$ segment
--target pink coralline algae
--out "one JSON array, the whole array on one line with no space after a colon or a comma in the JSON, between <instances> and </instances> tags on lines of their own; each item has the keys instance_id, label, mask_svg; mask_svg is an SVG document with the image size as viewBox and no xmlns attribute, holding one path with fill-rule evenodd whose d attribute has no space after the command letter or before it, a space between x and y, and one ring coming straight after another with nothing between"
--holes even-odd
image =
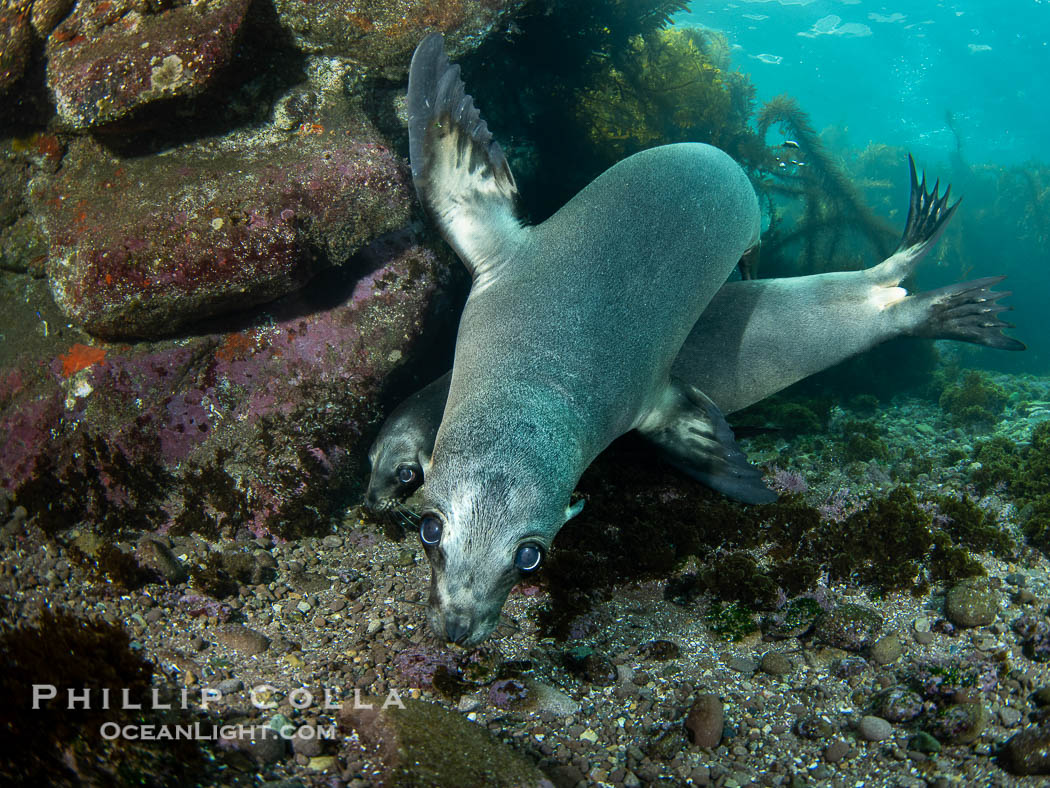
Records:
<instances>
[{"instance_id":1,"label":"pink coralline algae","mask_svg":"<svg viewBox=\"0 0 1050 788\"><path fill-rule=\"evenodd\" d=\"M230 61L250 0L219 0L207 3L181 5L153 14L141 15L140 6L118 1L103 3L80 2L48 40L47 82L62 121L75 128L100 127L126 118L142 107L156 101L195 96L207 88Z\"/></svg>"},{"instance_id":2,"label":"pink coralline algae","mask_svg":"<svg viewBox=\"0 0 1050 788\"><path fill-rule=\"evenodd\" d=\"M362 458L381 416L376 405L393 371L420 358L435 327L434 301L448 286L448 261L404 234L379 242L355 257L352 264L362 277L324 285L331 306L307 308L310 292L274 303L270 313L230 331L137 346L108 345L104 361L64 377L60 361L7 372L0 378L0 485L43 497L48 489L64 489L60 515L74 523L78 517L105 517L107 505L125 513L130 505L153 528L247 528L257 534L296 534L323 527L326 513L335 515L358 495L367 471ZM90 512L79 504L78 492L91 498ZM362 278L368 281L364 294L356 295Z\"/></svg>"},{"instance_id":3,"label":"pink coralline algae","mask_svg":"<svg viewBox=\"0 0 1050 788\"><path fill-rule=\"evenodd\" d=\"M410 195L405 168L388 149L375 143L308 139L266 144L262 149L227 156L187 147L169 155L122 161L113 159L99 144L85 138L72 143L59 172L34 196L46 222L50 241L48 272L54 298L65 314L92 334L109 339L169 336L186 324L269 301L298 289L323 268L344 263L367 243L406 225L410 219Z\"/></svg>"}]
</instances>

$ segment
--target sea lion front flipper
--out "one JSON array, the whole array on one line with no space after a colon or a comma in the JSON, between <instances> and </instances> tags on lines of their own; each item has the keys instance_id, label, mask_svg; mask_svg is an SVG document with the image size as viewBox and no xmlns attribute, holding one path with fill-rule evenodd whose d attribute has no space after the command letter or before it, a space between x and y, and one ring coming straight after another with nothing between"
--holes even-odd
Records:
<instances>
[{"instance_id":1,"label":"sea lion front flipper","mask_svg":"<svg viewBox=\"0 0 1050 788\"><path fill-rule=\"evenodd\" d=\"M733 432L715 403L698 389L682 381L673 379L665 391L661 405L652 411L636 429L657 447L668 462L699 481L731 498L747 503L768 503L776 499L777 495L763 484L761 471L751 464L736 443Z\"/></svg>"},{"instance_id":2,"label":"sea lion front flipper","mask_svg":"<svg viewBox=\"0 0 1050 788\"><path fill-rule=\"evenodd\" d=\"M504 154L475 107L461 79L459 66L451 64L445 53L442 34L433 33L422 39L413 56L409 75L408 102L410 156L413 180L420 200L446 240L454 249L475 278L489 271L499 261L507 259L524 236L523 227L519 215L517 186Z\"/></svg>"}]
</instances>

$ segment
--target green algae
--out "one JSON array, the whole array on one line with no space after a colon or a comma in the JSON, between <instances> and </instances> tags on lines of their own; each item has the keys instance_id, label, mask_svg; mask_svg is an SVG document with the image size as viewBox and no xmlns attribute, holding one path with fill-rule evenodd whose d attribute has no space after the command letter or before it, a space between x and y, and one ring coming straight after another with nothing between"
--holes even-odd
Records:
<instances>
[{"instance_id":1,"label":"green algae","mask_svg":"<svg viewBox=\"0 0 1050 788\"><path fill-rule=\"evenodd\" d=\"M941 408L956 424L971 425L996 422L1004 410L1007 400L1006 392L991 380L989 376L976 370L970 370L965 373L961 380L947 386L940 395L939 402Z\"/></svg>"}]
</instances>

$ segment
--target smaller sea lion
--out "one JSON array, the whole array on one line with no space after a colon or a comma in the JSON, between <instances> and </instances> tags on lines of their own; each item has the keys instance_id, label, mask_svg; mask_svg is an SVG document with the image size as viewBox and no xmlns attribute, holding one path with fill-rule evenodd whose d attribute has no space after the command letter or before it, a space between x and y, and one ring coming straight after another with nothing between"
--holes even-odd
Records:
<instances>
[{"instance_id":1,"label":"smaller sea lion","mask_svg":"<svg viewBox=\"0 0 1050 788\"><path fill-rule=\"evenodd\" d=\"M965 341L1004 350L1023 350L1024 344L1001 333L1010 326L997 317L1008 308L998 302L1011 294L990 289L1005 277L989 277L909 295L899 285L931 248L956 208L947 206L950 188L941 196L927 192L925 175L920 183L910 156L911 197L907 222L898 251L879 264L865 270L785 278L727 282L714 297L689 334L672 367L674 374L707 394L725 415L741 410L809 376L892 339L907 336ZM372 471L366 502L372 511L387 511L421 487L448 393L451 373L445 374L403 402L385 422L369 453Z\"/></svg>"}]
</instances>

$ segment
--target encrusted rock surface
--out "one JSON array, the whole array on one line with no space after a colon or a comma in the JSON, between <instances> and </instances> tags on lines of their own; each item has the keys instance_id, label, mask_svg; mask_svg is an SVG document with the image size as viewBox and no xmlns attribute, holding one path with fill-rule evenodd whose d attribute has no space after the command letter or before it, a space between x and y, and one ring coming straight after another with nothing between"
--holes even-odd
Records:
<instances>
[{"instance_id":1,"label":"encrusted rock surface","mask_svg":"<svg viewBox=\"0 0 1050 788\"><path fill-rule=\"evenodd\" d=\"M64 342L50 363L24 362L0 374L0 485L21 491L19 499L59 520L86 516L161 527L231 531L245 527L257 533L316 528L321 509L345 506L364 478L360 462L379 413L377 405L391 374L413 360L434 334L433 315L448 278L449 264L408 233L377 240L344 270L240 326L192 338L131 346Z\"/></svg>"},{"instance_id":2,"label":"encrusted rock surface","mask_svg":"<svg viewBox=\"0 0 1050 788\"><path fill-rule=\"evenodd\" d=\"M356 733L367 747L379 751L384 772L377 776L377 783L384 786L411 785L427 786L464 785L513 786L517 788L553 785L537 767L517 752L493 738L484 728L469 721L462 715L436 704L413 700L404 700L404 709L394 705L382 708L387 699L379 698L372 703L373 708L346 706L340 716L341 724Z\"/></svg>"},{"instance_id":3,"label":"encrusted rock surface","mask_svg":"<svg viewBox=\"0 0 1050 788\"><path fill-rule=\"evenodd\" d=\"M143 14L140 9L149 5L124 2L93 3L81 1L47 40L47 85L53 96L59 117L75 130L103 126L126 118L143 106L159 100L194 97L204 91L230 61L250 0L207 0L195 4L179 3L156 14Z\"/></svg>"},{"instance_id":4,"label":"encrusted rock surface","mask_svg":"<svg viewBox=\"0 0 1050 788\"><path fill-rule=\"evenodd\" d=\"M445 33L449 51L454 57L475 47L499 21L523 6L524 0L379 0L332 0L322 3L302 2L298 0L275 0L274 4L281 24L292 36L301 50L344 56L366 66L387 68L401 75L406 73L410 55L420 39L428 33L437 30Z\"/></svg>"},{"instance_id":5,"label":"encrusted rock surface","mask_svg":"<svg viewBox=\"0 0 1050 788\"><path fill-rule=\"evenodd\" d=\"M49 272L54 298L66 315L94 335L111 338L155 337L171 333L203 317L263 303L298 289L324 266L345 263L353 253L380 234L403 227L410 218L410 195L405 169L392 152L380 143L311 133L232 151L196 146L167 155L121 160L87 138L74 141L60 171L35 193L35 201L45 217L50 239Z\"/></svg>"}]
</instances>

